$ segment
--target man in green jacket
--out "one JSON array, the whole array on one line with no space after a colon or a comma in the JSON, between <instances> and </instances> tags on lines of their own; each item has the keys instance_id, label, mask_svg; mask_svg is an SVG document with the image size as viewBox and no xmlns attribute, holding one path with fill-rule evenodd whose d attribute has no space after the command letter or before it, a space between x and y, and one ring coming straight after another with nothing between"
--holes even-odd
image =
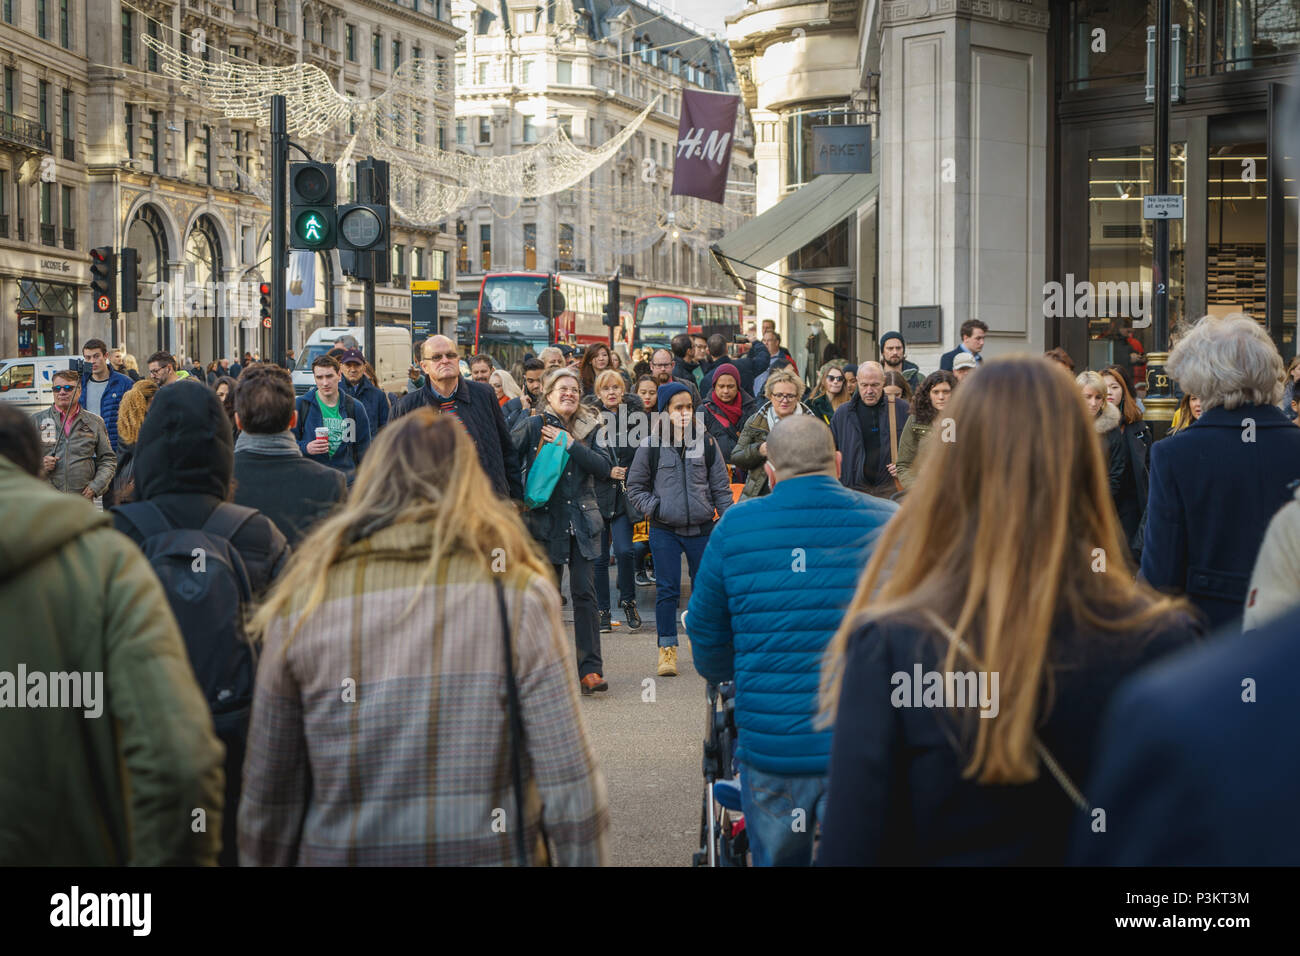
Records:
<instances>
[{"instance_id":1,"label":"man in green jacket","mask_svg":"<svg viewBox=\"0 0 1300 956\"><path fill-rule=\"evenodd\" d=\"M138 548L111 527L110 516L69 498L33 476L40 464L40 438L25 415L0 406L0 617L6 622L0 648L0 860L0 866L214 865L217 859L223 807L223 752L164 592Z\"/></svg>"}]
</instances>

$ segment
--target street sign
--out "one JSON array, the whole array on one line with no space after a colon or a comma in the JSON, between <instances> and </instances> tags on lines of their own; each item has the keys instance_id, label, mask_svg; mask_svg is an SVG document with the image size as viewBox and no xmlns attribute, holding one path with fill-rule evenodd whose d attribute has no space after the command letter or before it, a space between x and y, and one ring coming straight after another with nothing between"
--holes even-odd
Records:
<instances>
[{"instance_id":1,"label":"street sign","mask_svg":"<svg viewBox=\"0 0 1300 956\"><path fill-rule=\"evenodd\" d=\"M941 306L903 306L899 308L899 318L900 330L906 342L910 344L940 344L942 340L941 335Z\"/></svg>"},{"instance_id":2,"label":"street sign","mask_svg":"<svg viewBox=\"0 0 1300 956\"><path fill-rule=\"evenodd\" d=\"M1184 219L1184 196L1173 194L1168 195L1148 194L1143 197L1143 218L1147 220L1162 219Z\"/></svg>"},{"instance_id":3,"label":"street sign","mask_svg":"<svg viewBox=\"0 0 1300 956\"><path fill-rule=\"evenodd\" d=\"M270 317L262 318L262 326L269 329L272 324Z\"/></svg>"},{"instance_id":4,"label":"street sign","mask_svg":"<svg viewBox=\"0 0 1300 956\"><path fill-rule=\"evenodd\" d=\"M417 343L433 335L438 333L438 303L440 284L439 280L411 280L410 285L410 298L412 342Z\"/></svg>"}]
</instances>

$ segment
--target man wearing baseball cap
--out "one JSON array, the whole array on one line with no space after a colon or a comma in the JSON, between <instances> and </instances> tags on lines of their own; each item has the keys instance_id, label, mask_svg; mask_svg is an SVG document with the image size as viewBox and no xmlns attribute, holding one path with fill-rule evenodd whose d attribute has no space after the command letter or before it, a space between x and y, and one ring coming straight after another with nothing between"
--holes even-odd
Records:
<instances>
[{"instance_id":1,"label":"man wearing baseball cap","mask_svg":"<svg viewBox=\"0 0 1300 956\"><path fill-rule=\"evenodd\" d=\"M363 405L366 410L373 433L386 424L390 416L390 406L386 394L373 383L366 373L366 363L362 352L358 349L348 349L338 356L342 369L341 390Z\"/></svg>"},{"instance_id":2,"label":"man wearing baseball cap","mask_svg":"<svg viewBox=\"0 0 1300 956\"><path fill-rule=\"evenodd\" d=\"M906 342L899 331L888 331L880 339L881 360L885 371L895 371L902 375L914 393L924 378L916 364L906 360Z\"/></svg>"},{"instance_id":3,"label":"man wearing baseball cap","mask_svg":"<svg viewBox=\"0 0 1300 956\"><path fill-rule=\"evenodd\" d=\"M975 356L969 353L960 352L953 358L953 373L959 383L965 379L977 366Z\"/></svg>"}]
</instances>

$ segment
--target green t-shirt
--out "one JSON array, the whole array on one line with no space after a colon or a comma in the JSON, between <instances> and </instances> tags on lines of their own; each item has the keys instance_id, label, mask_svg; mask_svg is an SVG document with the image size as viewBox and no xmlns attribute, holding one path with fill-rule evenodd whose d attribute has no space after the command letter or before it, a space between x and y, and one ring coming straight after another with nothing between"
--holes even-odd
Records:
<instances>
[{"instance_id":1,"label":"green t-shirt","mask_svg":"<svg viewBox=\"0 0 1300 956\"><path fill-rule=\"evenodd\" d=\"M326 404L318 392L316 398L323 417L323 426L329 430L328 438L329 446L329 456L333 458L344 438L345 424L340 412L341 404L341 398L339 404L332 407Z\"/></svg>"}]
</instances>

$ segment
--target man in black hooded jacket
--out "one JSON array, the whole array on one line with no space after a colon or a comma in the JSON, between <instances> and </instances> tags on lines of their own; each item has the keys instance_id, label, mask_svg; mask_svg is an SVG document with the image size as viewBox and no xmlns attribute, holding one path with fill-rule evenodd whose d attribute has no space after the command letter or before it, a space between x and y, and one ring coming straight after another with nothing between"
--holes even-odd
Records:
<instances>
[{"instance_id":1,"label":"man in black hooded jacket","mask_svg":"<svg viewBox=\"0 0 1300 956\"><path fill-rule=\"evenodd\" d=\"M136 499L153 503L176 529L201 529L218 505L230 499L234 462L233 442L229 418L215 392L196 381L182 380L158 392L138 436L135 461ZM230 540L245 564L254 598L258 598L287 564L290 549L284 536L269 518L259 512L246 521ZM226 746L226 806L231 811L223 815L221 865L237 865L235 820L242 780L245 740L237 731L219 735ZM120 510L113 509L114 527L142 547L146 537Z\"/></svg>"}]
</instances>

